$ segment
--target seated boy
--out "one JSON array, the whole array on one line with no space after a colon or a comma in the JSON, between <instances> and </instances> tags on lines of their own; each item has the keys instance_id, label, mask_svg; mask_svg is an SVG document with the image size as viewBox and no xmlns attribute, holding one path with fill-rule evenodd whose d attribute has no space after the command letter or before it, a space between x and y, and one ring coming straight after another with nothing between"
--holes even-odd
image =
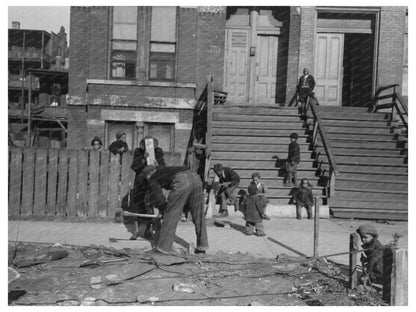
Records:
<instances>
[{"instance_id":1,"label":"seated boy","mask_svg":"<svg viewBox=\"0 0 416 312\"><path fill-rule=\"evenodd\" d=\"M221 164L216 164L213 168L215 173L219 178L220 188L217 194L221 200L220 208L218 217L228 217L227 202L227 198L230 204L235 206L235 211L238 211L238 202L236 196L237 188L240 182L240 178L238 174L232 169L228 167L225 167Z\"/></svg>"},{"instance_id":2,"label":"seated boy","mask_svg":"<svg viewBox=\"0 0 416 312\"><path fill-rule=\"evenodd\" d=\"M364 253L361 257L361 261L366 272L371 281L378 283L382 282L383 274L383 256L384 246L380 243L378 239L378 235L377 231L373 225L369 224L363 224L356 230L360 237L363 244L361 248L365 249Z\"/></svg>"}]
</instances>

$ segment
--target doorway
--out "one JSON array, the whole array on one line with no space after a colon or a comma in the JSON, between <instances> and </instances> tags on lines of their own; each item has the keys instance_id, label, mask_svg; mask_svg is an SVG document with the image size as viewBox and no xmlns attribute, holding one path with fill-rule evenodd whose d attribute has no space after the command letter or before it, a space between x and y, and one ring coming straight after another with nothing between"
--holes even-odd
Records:
<instances>
[{"instance_id":1,"label":"doorway","mask_svg":"<svg viewBox=\"0 0 416 312\"><path fill-rule=\"evenodd\" d=\"M321 105L331 106L364 107L370 103L375 83L374 79L375 41L375 26L376 14L364 14L334 13L322 12L318 13L317 32L315 42L315 65L314 69L316 81L315 93Z\"/></svg>"}]
</instances>

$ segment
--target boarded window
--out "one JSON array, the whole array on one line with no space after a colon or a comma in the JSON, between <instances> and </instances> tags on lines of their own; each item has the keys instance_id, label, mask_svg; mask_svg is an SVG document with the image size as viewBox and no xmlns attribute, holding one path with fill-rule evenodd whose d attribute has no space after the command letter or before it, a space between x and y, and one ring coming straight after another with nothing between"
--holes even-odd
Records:
<instances>
[{"instance_id":1,"label":"boarded window","mask_svg":"<svg viewBox=\"0 0 416 312\"><path fill-rule=\"evenodd\" d=\"M157 139L160 147L165 151L170 151L174 150L174 129L173 124L161 123L146 123L145 126L145 135L151 136Z\"/></svg>"}]
</instances>

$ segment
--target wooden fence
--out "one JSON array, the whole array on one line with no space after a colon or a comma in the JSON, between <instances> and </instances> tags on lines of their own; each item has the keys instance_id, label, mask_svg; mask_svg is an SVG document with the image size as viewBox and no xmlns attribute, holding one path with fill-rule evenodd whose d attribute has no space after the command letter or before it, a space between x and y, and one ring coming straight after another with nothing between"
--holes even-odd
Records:
<instances>
[{"instance_id":1,"label":"wooden fence","mask_svg":"<svg viewBox=\"0 0 416 312\"><path fill-rule=\"evenodd\" d=\"M107 151L59 149L26 148L9 147L9 158L8 209L9 217L40 216L87 217L114 217L117 208L123 207L130 204L130 195L134 180L135 174L131 169L132 157L132 152L124 153L121 159ZM178 165L180 161L180 154L165 154L165 160L168 165Z\"/></svg>"}]
</instances>

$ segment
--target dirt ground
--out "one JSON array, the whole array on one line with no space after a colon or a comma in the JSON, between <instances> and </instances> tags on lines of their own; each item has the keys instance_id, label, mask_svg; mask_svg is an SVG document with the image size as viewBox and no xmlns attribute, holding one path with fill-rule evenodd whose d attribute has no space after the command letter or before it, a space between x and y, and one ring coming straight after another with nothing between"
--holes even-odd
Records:
<instances>
[{"instance_id":1,"label":"dirt ground","mask_svg":"<svg viewBox=\"0 0 416 312\"><path fill-rule=\"evenodd\" d=\"M20 243L9 243L8 253L9 267L13 267L21 276L9 283L9 305L47 305L58 306L99 305L159 305L222 306L273 305L282 306L329 305L346 306L369 305L384 305L380 298L380 294L348 289L348 268L326 262L322 259L316 260L279 254L276 259L256 258L249 254L219 252L213 255L191 255L180 249L175 257L155 254L148 250L118 250L102 246L91 245L87 247ZM25 260L50 252L61 252L67 250L65 258L29 266L25 265ZM84 266L86 261L95 265Z\"/></svg>"}]
</instances>

